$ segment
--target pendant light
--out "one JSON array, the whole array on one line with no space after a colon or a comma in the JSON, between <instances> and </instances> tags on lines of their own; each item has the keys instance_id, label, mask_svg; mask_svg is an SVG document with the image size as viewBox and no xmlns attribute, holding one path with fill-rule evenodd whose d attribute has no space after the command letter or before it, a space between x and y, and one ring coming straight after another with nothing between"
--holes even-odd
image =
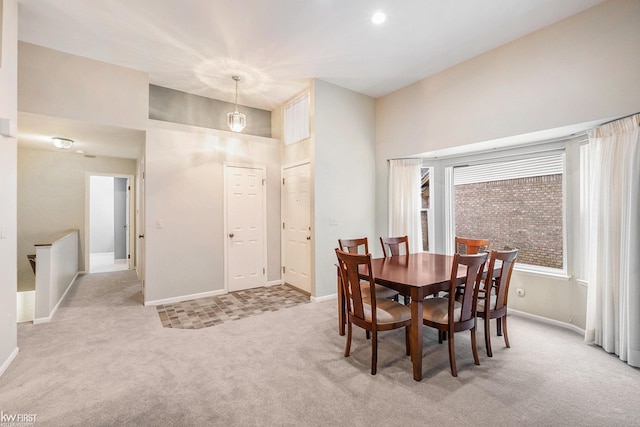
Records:
<instances>
[{"instance_id":1,"label":"pendant light","mask_svg":"<svg viewBox=\"0 0 640 427\"><path fill-rule=\"evenodd\" d=\"M241 132L245 128L246 124L246 118L245 114L238 112L238 82L241 78L238 76L232 76L232 78L235 82L236 86L235 99L235 111L228 113L227 118L227 124L231 131L236 132Z\"/></svg>"}]
</instances>

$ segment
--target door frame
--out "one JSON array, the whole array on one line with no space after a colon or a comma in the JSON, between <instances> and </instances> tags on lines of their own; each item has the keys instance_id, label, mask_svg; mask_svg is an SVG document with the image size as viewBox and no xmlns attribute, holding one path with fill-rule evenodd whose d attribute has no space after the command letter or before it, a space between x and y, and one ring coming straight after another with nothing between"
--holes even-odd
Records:
<instances>
[{"instance_id":1,"label":"door frame","mask_svg":"<svg viewBox=\"0 0 640 427\"><path fill-rule=\"evenodd\" d=\"M285 258L285 234L282 225L284 222L284 199L284 189L282 185L280 185L281 203L280 230L281 252L281 263L280 270L281 284L285 284L283 269ZM311 163L310 159L305 159L281 165L281 171L280 184L284 178L284 172L286 169L290 169L304 165L308 163L310 168L309 173L309 189L310 205L311 203ZM314 282L310 270L309 284L312 296L314 293ZM310 246L309 255L310 256L309 263L310 268L312 264L312 252ZM312 237L311 242L314 242L312 230L309 231ZM311 206L309 206L310 220L311 223Z\"/></svg>"},{"instance_id":2,"label":"door frame","mask_svg":"<svg viewBox=\"0 0 640 427\"><path fill-rule=\"evenodd\" d=\"M85 215L84 256L85 264L84 272L88 274L90 270L90 204L91 176L102 176L118 178L128 178L128 193L127 202L128 200L127 219L128 228L127 237L128 241L127 246L129 250L127 262L127 269L131 269L135 256L135 245L132 244L135 234L135 226L134 222L135 214L135 185L133 185L135 176L130 174L122 174L85 171Z\"/></svg>"},{"instance_id":3,"label":"door frame","mask_svg":"<svg viewBox=\"0 0 640 427\"><path fill-rule=\"evenodd\" d=\"M267 262L268 258L267 250L268 246L267 241L267 185L266 174L267 168L266 164L223 162L223 183L224 199L223 204L224 232L223 237L224 245L224 287L225 293L229 293L229 273L228 262L229 258L228 249L228 208L228 191L227 172L228 168L233 168L256 169L261 171L263 183L262 199L263 223L263 264L265 269L264 278L264 285L268 284L268 266Z\"/></svg>"}]
</instances>

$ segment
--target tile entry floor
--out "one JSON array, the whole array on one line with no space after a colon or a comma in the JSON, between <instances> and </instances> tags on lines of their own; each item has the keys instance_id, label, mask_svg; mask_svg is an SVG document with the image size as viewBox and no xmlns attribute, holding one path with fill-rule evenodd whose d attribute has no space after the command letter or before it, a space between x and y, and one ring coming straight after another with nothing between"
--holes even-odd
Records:
<instances>
[{"instance_id":1,"label":"tile entry floor","mask_svg":"<svg viewBox=\"0 0 640 427\"><path fill-rule=\"evenodd\" d=\"M310 302L310 297L286 285L278 285L233 292L220 296L200 298L173 304L159 305L157 309L163 328L198 329L217 325L227 321L237 320L269 311L274 311Z\"/></svg>"}]
</instances>

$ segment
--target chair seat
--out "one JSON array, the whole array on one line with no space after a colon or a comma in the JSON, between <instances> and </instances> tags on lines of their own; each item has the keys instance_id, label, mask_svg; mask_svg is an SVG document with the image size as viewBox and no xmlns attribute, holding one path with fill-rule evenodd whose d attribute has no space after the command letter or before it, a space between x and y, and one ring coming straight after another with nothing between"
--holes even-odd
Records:
<instances>
[{"instance_id":1,"label":"chair seat","mask_svg":"<svg viewBox=\"0 0 640 427\"><path fill-rule=\"evenodd\" d=\"M393 299L399 293L394 290L384 286L376 284L375 287L376 299ZM361 289L363 296L364 301L368 303L370 302L370 292L369 287L370 285L368 281L361 281Z\"/></svg>"},{"instance_id":2,"label":"chair seat","mask_svg":"<svg viewBox=\"0 0 640 427\"><path fill-rule=\"evenodd\" d=\"M410 308L406 306L391 300L381 299L376 301L376 308L377 324L386 324L406 321L411 319L411 312ZM371 322L371 305L364 302L363 306L365 318L367 321Z\"/></svg>"},{"instance_id":3,"label":"chair seat","mask_svg":"<svg viewBox=\"0 0 640 427\"><path fill-rule=\"evenodd\" d=\"M423 318L432 322L444 324L448 323L448 312L449 298L437 297L435 298L429 298L424 300L423 305ZM454 322L460 321L462 304L458 301L454 301Z\"/></svg>"}]
</instances>

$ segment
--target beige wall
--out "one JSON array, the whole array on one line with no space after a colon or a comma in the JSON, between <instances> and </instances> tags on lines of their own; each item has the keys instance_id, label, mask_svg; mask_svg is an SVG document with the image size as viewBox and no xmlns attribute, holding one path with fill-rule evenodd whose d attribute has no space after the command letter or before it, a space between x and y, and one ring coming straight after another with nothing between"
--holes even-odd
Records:
<instances>
[{"instance_id":1,"label":"beige wall","mask_svg":"<svg viewBox=\"0 0 640 427\"><path fill-rule=\"evenodd\" d=\"M510 137L626 115L640 111L640 86L637 82L640 71L640 55L636 54L640 41L640 0L611 0L600 5L458 65L377 100L376 167L376 227L379 233L386 231L388 214L387 159L407 156L485 141ZM512 307L537 315L583 327L586 292L576 281L544 276L514 274L514 284L530 288L523 299L511 298ZM568 222L575 223L575 212ZM570 264L575 252L571 247Z\"/></svg>"},{"instance_id":2,"label":"beige wall","mask_svg":"<svg viewBox=\"0 0 640 427\"><path fill-rule=\"evenodd\" d=\"M109 64L27 43L19 42L19 75L18 88L20 95L18 107L19 111L72 119L93 123L136 129L144 129L148 118L149 102L149 81L146 73Z\"/></svg>"},{"instance_id":3,"label":"beige wall","mask_svg":"<svg viewBox=\"0 0 640 427\"><path fill-rule=\"evenodd\" d=\"M79 270L83 271L85 267L84 255L86 246L85 233L86 228L85 215L86 173L123 174L136 175L136 160L107 157L89 158L78 154L26 149L20 148L18 152L18 252L19 279L20 283L33 281L33 274L25 256L34 252L34 244L47 240L50 236L69 229L76 229L80 230Z\"/></svg>"},{"instance_id":4,"label":"beige wall","mask_svg":"<svg viewBox=\"0 0 640 427\"><path fill-rule=\"evenodd\" d=\"M228 240L224 234L224 163L266 165L267 225L267 281L280 281L280 144L277 140L156 121L152 121L148 131L145 151L146 201L146 267L145 302L153 302L180 297L224 290L224 246ZM158 219L163 221L163 229L155 228Z\"/></svg>"},{"instance_id":5,"label":"beige wall","mask_svg":"<svg viewBox=\"0 0 640 427\"><path fill-rule=\"evenodd\" d=\"M369 237L372 252L377 247L376 242L374 209L375 205L375 99L347 90L320 80L314 80L312 87L311 99L312 107L312 136L311 140L312 162L312 220L313 258L315 285L311 284L313 296L320 297L336 294L335 250L339 238Z\"/></svg>"},{"instance_id":6,"label":"beige wall","mask_svg":"<svg viewBox=\"0 0 640 427\"><path fill-rule=\"evenodd\" d=\"M16 251L17 219L16 215L17 195L16 190L17 173L16 169L17 149L17 143L15 137L17 130L17 22L18 5L16 0L4 0L0 3L2 24L0 26L1 33L0 88L0 119L8 119L10 123L10 137L0 136L0 299L0 376L17 353L16 302L17 275L16 270Z\"/></svg>"}]
</instances>

